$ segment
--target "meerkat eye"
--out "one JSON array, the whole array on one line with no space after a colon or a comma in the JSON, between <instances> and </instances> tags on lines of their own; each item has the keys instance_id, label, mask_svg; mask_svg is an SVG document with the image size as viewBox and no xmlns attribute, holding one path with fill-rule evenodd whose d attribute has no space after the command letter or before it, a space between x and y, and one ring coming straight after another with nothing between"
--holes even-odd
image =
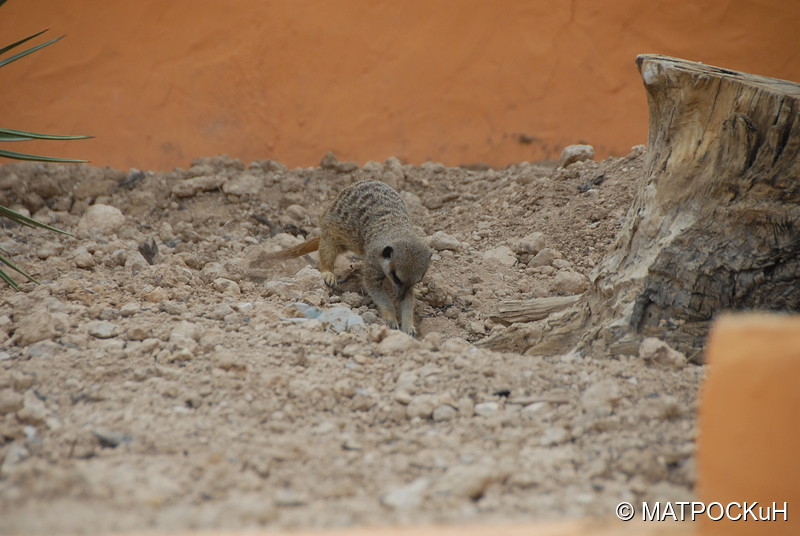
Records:
<instances>
[{"instance_id":1,"label":"meerkat eye","mask_svg":"<svg viewBox=\"0 0 800 536\"><path fill-rule=\"evenodd\" d=\"M392 255L393 251L393 249L391 246L387 246L383 249L382 253L382 257L385 259L390 259Z\"/></svg>"}]
</instances>

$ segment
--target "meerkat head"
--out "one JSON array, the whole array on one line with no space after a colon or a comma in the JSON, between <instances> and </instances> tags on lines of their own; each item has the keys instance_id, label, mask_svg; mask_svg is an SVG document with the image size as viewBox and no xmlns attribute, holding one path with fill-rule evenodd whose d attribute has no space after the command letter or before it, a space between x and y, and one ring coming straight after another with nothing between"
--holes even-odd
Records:
<instances>
[{"instance_id":1,"label":"meerkat head","mask_svg":"<svg viewBox=\"0 0 800 536\"><path fill-rule=\"evenodd\" d=\"M418 239L399 239L385 245L379 251L379 263L384 273L391 283L398 299L403 299L411 287L422 279L428 269L432 255L432 251L425 243Z\"/></svg>"}]
</instances>

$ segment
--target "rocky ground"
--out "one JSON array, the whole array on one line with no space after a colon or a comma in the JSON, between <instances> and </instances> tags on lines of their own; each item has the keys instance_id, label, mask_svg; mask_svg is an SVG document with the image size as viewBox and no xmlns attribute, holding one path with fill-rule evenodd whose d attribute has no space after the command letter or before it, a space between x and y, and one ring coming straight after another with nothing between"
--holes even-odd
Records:
<instances>
[{"instance_id":1,"label":"rocky ground","mask_svg":"<svg viewBox=\"0 0 800 536\"><path fill-rule=\"evenodd\" d=\"M327 156L317 168L289 170L275 161L243 162L223 157L198 159L188 169L162 173L22 163L0 166L0 202L74 234L70 237L6 224L0 235L0 247L42 283L24 283L20 292L0 287L0 534L94 533L113 530L315 526L537 519L611 515L621 500L689 500L693 497L695 420L698 388L705 370L655 340L646 340L638 355L585 355L570 352L542 357L490 351L475 344L508 328L492 314L503 300L581 294L616 235L642 174L643 148L635 148L628 157L555 166L523 163L503 169L450 168L434 163L411 167L393 159L359 166ZM311 257L273 266L258 265L259 254L292 245L315 233L320 215L342 187L364 178L381 179L401 191L414 221L436 250L430 271L418 288L419 339L384 327L358 284L359 260L343 257L337 269L344 282L334 292L326 289Z\"/></svg>"}]
</instances>

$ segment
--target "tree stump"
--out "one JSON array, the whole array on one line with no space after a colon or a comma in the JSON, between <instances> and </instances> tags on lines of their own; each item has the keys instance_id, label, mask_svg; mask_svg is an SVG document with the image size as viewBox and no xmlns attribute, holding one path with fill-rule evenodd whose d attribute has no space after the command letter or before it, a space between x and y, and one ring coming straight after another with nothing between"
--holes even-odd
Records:
<instances>
[{"instance_id":1,"label":"tree stump","mask_svg":"<svg viewBox=\"0 0 800 536\"><path fill-rule=\"evenodd\" d=\"M605 352L636 354L642 337L655 335L698 361L711 319L722 310L759 309L777 311L800 311L800 102L800 84L657 55L639 55L636 61L647 93L649 109L649 133L644 176L615 245L592 275L592 286L573 312L546 320L534 330L542 334L528 351L552 350L548 337Z\"/></svg>"}]
</instances>

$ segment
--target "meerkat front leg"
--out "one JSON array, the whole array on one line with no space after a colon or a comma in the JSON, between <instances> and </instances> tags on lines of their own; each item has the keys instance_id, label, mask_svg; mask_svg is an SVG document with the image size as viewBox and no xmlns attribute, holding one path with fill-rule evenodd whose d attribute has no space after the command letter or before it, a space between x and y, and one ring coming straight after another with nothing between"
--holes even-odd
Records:
<instances>
[{"instance_id":1,"label":"meerkat front leg","mask_svg":"<svg viewBox=\"0 0 800 536\"><path fill-rule=\"evenodd\" d=\"M321 238L319 247L320 271L326 285L330 287L334 287L337 281L337 279L333 271L336 259L339 254L343 252L336 242L323 234Z\"/></svg>"},{"instance_id":2,"label":"meerkat front leg","mask_svg":"<svg viewBox=\"0 0 800 536\"><path fill-rule=\"evenodd\" d=\"M418 334L414 326L414 312L415 300L413 286L406 291L405 296L400 303L400 324L402 331L414 337Z\"/></svg>"},{"instance_id":3,"label":"meerkat front leg","mask_svg":"<svg viewBox=\"0 0 800 536\"><path fill-rule=\"evenodd\" d=\"M383 284L385 277L381 270L365 266L362 278L362 284L365 289L377 307L382 317L391 329L398 329L398 324L395 307L391 299L384 289Z\"/></svg>"}]
</instances>

